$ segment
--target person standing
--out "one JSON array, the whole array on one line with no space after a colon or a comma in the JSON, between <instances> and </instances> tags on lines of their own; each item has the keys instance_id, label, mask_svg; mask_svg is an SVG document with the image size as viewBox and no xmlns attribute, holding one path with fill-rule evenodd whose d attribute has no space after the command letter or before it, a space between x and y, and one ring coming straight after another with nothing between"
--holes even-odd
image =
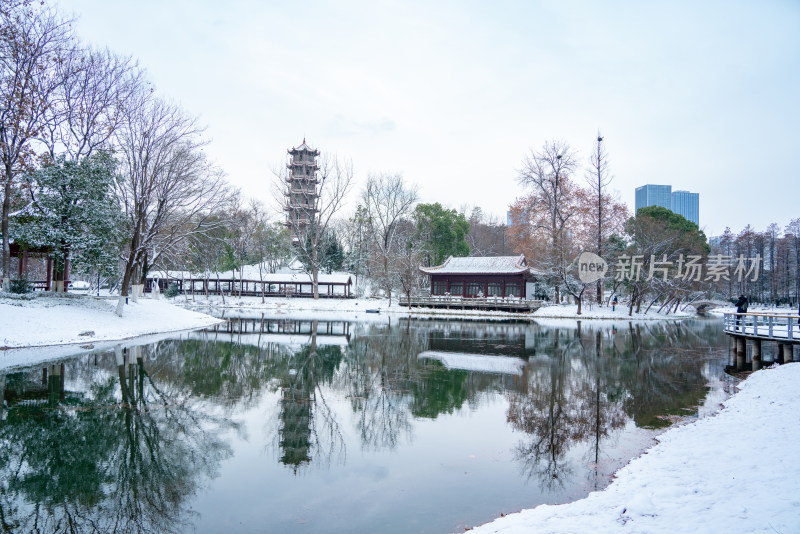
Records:
<instances>
[{"instance_id":1,"label":"person standing","mask_svg":"<svg viewBox=\"0 0 800 534\"><path fill-rule=\"evenodd\" d=\"M746 313L748 306L748 299L742 294L739 298L736 304L737 307L736 310L737 315L736 318L734 331L738 330L741 323L742 318L740 314Z\"/></svg>"}]
</instances>

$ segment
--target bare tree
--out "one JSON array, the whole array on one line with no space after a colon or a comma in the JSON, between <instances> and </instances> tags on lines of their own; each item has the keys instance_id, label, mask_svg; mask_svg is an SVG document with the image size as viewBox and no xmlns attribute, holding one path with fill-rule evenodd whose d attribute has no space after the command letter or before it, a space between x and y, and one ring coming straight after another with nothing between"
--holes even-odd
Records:
<instances>
[{"instance_id":1,"label":"bare tree","mask_svg":"<svg viewBox=\"0 0 800 534\"><path fill-rule=\"evenodd\" d=\"M591 217L592 223L592 238L596 254L602 257L604 243L607 231L605 223L607 216L604 212L607 196L607 190L612 178L609 173L608 168L607 154L603 145L603 137L598 130L596 147L589 159L590 167L585 176L590 189L590 200L594 209ZM596 299L598 304L603 303L603 282L601 278L597 283L597 292Z\"/></svg>"},{"instance_id":2,"label":"bare tree","mask_svg":"<svg viewBox=\"0 0 800 534\"><path fill-rule=\"evenodd\" d=\"M63 59L55 65L56 74L60 82L53 94L52 102L47 111L42 137L53 160L59 152L65 152L68 158L75 161L92 154L96 149L108 146L116 130L120 127L125 116L124 107L136 102L135 96L145 87L144 74L131 58L116 55L107 50L96 50L81 48L76 44L63 54Z\"/></svg>"},{"instance_id":3,"label":"bare tree","mask_svg":"<svg viewBox=\"0 0 800 534\"><path fill-rule=\"evenodd\" d=\"M68 21L61 18L51 8L22 2L3 2L0 6L0 161L2 165L0 176L3 198L0 220L0 233L2 237L2 255L3 287L7 288L10 281L10 260L9 219L15 182L20 174L27 168L31 169L34 152L31 143L41 135L45 119L53 94L60 82L55 68L72 39Z\"/></svg>"},{"instance_id":4,"label":"bare tree","mask_svg":"<svg viewBox=\"0 0 800 534\"><path fill-rule=\"evenodd\" d=\"M355 274L355 288L356 294L361 294L361 288L363 280L362 273L369 277L368 260L372 235L370 222L366 209L359 204L351 218L337 220L335 230L337 235L341 236L343 244L346 250L345 261L347 271Z\"/></svg>"},{"instance_id":5,"label":"bare tree","mask_svg":"<svg viewBox=\"0 0 800 534\"><path fill-rule=\"evenodd\" d=\"M294 235L298 237L296 244L296 253L309 268L314 300L319 298L318 278L320 269L325 262L324 251L324 241L333 217L341 208L347 195L352 187L354 174L352 162L341 160L335 155L323 154L320 158L317 174L318 180L314 194L307 194L304 216L295 218L287 217L287 225ZM287 169L281 168L272 171L276 178L273 194L283 210L292 213L292 205L291 196L285 193L288 173Z\"/></svg>"},{"instance_id":6,"label":"bare tree","mask_svg":"<svg viewBox=\"0 0 800 534\"><path fill-rule=\"evenodd\" d=\"M145 93L138 95L139 102L127 109L124 124L115 136L121 159L121 176L117 192L127 217L128 233L127 245L123 254L124 268L117 314L121 314L132 281L145 276L149 266L156 262L161 254L168 253L190 235L201 232L211 224L224 224L225 221L209 218L213 212L226 213L225 207L231 200L233 195L221 171L210 164L202 152L201 132L194 119L187 116L179 107ZM139 283L133 292L134 298L142 287Z\"/></svg>"},{"instance_id":7,"label":"bare tree","mask_svg":"<svg viewBox=\"0 0 800 534\"><path fill-rule=\"evenodd\" d=\"M293 251L291 238L287 229L279 223L271 222L262 204L254 199L250 204L250 213L253 224L251 232L250 250L249 257L258 264L259 278L262 284L262 304L264 300L266 291L264 281L264 275L268 273L275 273L280 266L290 258Z\"/></svg>"},{"instance_id":8,"label":"bare tree","mask_svg":"<svg viewBox=\"0 0 800 534\"><path fill-rule=\"evenodd\" d=\"M466 215L469 223L469 232L466 238L470 251L470 256L503 256L508 255L506 236L506 225L493 216L485 214L479 206L462 206L458 210Z\"/></svg>"},{"instance_id":9,"label":"bare tree","mask_svg":"<svg viewBox=\"0 0 800 534\"><path fill-rule=\"evenodd\" d=\"M398 225L402 219L410 215L414 204L418 198L418 190L416 186L406 187L401 174L371 174L362 193L362 201L373 231L373 241L375 248L375 256L374 261L380 265L379 270L382 284L391 304L392 277L390 273L390 268L392 257L396 252L398 242L397 237Z\"/></svg>"},{"instance_id":10,"label":"bare tree","mask_svg":"<svg viewBox=\"0 0 800 534\"><path fill-rule=\"evenodd\" d=\"M551 141L545 143L540 152L532 151L524 161L518 178L521 183L531 189L531 194L516 206L514 211L517 247L527 254L531 254L537 268L548 274L554 286L556 303L560 301L560 281L564 279L565 273L572 261L570 244L577 229L571 226L578 219L579 205L577 195L578 189L570 178L577 167L576 155L564 141ZM529 239L527 247L521 245L519 232L525 232Z\"/></svg>"},{"instance_id":11,"label":"bare tree","mask_svg":"<svg viewBox=\"0 0 800 534\"><path fill-rule=\"evenodd\" d=\"M415 225L412 220L404 219L398 223L397 237L398 241L398 249L392 267L392 274L405 294L410 306L410 298L413 291L421 287L425 283L426 277L419 268L422 264L425 253L418 240L419 236Z\"/></svg>"}]
</instances>

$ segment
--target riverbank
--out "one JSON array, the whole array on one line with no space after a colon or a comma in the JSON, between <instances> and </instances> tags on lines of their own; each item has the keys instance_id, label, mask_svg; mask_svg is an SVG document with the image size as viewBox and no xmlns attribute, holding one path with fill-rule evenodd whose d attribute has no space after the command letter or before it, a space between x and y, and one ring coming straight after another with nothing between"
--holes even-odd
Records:
<instances>
[{"instance_id":1,"label":"riverbank","mask_svg":"<svg viewBox=\"0 0 800 534\"><path fill-rule=\"evenodd\" d=\"M790 447L800 439L800 414L796 411L800 398L800 363L792 363L777 368L760 370L739 385L740 391L725 402L720 412L687 425L671 428L658 437L658 444L620 470L610 486L581 500L561 505L545 505L506 516L471 530L476 534L581 533L585 532L620 533L726 532L739 533L779 533L800 532L800 500L796 495L800 466Z\"/></svg>"},{"instance_id":2,"label":"riverbank","mask_svg":"<svg viewBox=\"0 0 800 534\"><path fill-rule=\"evenodd\" d=\"M629 315L627 306L604 307L584 305L581 314L577 314L577 305L553 305L545 306L532 313L518 313L498 311L474 310L454 310L439 308L410 308L399 305L395 298L391 303L385 298L342 299L280 298L266 298L263 303L260 297L225 297L225 301L219 296L206 297L197 295L193 298L187 295L174 298L174 303L192 309L234 310L242 314L248 311L277 313L318 312L357 314L370 312L397 314L405 316L434 316L446 318L457 317L526 318L532 319L545 318L624 320L673 320L696 316L694 308L669 314L659 313L654 309L647 313L634 313Z\"/></svg>"},{"instance_id":3,"label":"riverbank","mask_svg":"<svg viewBox=\"0 0 800 534\"><path fill-rule=\"evenodd\" d=\"M80 343L84 344L104 341L125 339L137 336L207 327L221 321L203 313L182 308L164 300L140 299L138 303L131 302L125 306L122 318L114 314L117 299L99 299L76 294L58 295L41 293L27 298L0 296L0 349L10 349L26 347L39 347Z\"/></svg>"}]
</instances>

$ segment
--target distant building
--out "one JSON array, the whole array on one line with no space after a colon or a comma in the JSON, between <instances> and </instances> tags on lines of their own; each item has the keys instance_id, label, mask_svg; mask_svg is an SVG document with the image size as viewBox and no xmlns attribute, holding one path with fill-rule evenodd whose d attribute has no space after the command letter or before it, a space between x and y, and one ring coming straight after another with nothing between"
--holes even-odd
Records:
<instances>
[{"instance_id":1,"label":"distant building","mask_svg":"<svg viewBox=\"0 0 800 534\"><path fill-rule=\"evenodd\" d=\"M295 242L299 241L302 237L308 224L312 221L317 212L318 184L316 159L319 155L319 151L309 147L303 138L303 143L298 147L287 150L291 157L287 167L289 171L286 178L287 188L285 192L286 200L284 208L287 213L287 219L285 224L291 231Z\"/></svg>"},{"instance_id":2,"label":"distant building","mask_svg":"<svg viewBox=\"0 0 800 534\"><path fill-rule=\"evenodd\" d=\"M659 185L649 184L636 188L635 193L635 212L644 207L655 206L659 206L672 210L672 189L671 185Z\"/></svg>"},{"instance_id":3,"label":"distant building","mask_svg":"<svg viewBox=\"0 0 800 534\"><path fill-rule=\"evenodd\" d=\"M699 194L681 190L672 192L672 199L671 210L675 213L681 215L688 220L695 223L699 226Z\"/></svg>"},{"instance_id":4,"label":"distant building","mask_svg":"<svg viewBox=\"0 0 800 534\"><path fill-rule=\"evenodd\" d=\"M672 185L662 185L648 184L635 189L635 210L637 211L642 208L652 206L660 206L669 209L675 213L680 215L699 226L699 194L681 190L672 192Z\"/></svg>"}]
</instances>

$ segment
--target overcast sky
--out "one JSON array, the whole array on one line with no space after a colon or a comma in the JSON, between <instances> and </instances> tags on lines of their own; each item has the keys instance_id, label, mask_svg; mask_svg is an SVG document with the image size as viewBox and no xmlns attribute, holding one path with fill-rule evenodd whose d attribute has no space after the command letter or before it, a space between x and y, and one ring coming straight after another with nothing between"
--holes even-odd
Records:
<instances>
[{"instance_id":1,"label":"overcast sky","mask_svg":"<svg viewBox=\"0 0 800 534\"><path fill-rule=\"evenodd\" d=\"M59 0L60 10L77 15L76 31L86 41L139 59L159 92L199 117L212 141L207 151L246 195L270 200L271 168L284 162L287 149L306 139L311 146L352 160L359 180L352 201L369 172L397 172L420 187L421 200L455 207L476 204L503 221L509 203L524 192L515 179L525 155L552 139L565 140L586 162L598 129L603 133L614 177L613 186L632 210L635 187L652 182L700 193L700 225L711 236L728 226L736 233L748 222L761 231L772 221L782 226L800 215L800 5L797 0L621 2L519 1L421 1L373 2L141 0L124 2L104 0Z\"/></svg>"}]
</instances>

